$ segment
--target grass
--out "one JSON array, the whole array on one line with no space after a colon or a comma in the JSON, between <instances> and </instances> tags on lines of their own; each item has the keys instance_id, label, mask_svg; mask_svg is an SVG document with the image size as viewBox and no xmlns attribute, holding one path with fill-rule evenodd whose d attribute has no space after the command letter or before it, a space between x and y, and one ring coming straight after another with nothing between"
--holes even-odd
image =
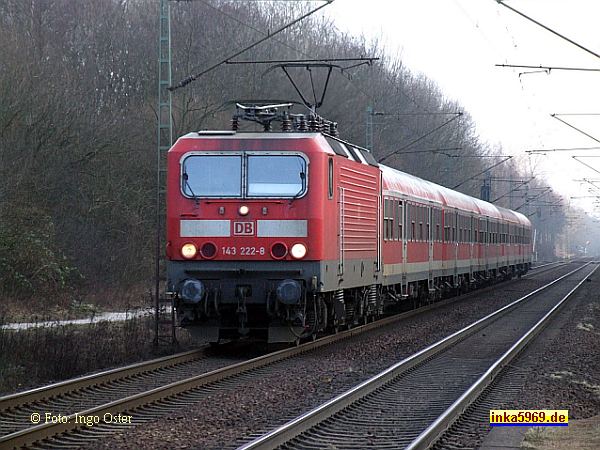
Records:
<instances>
[{"instance_id":1,"label":"grass","mask_svg":"<svg viewBox=\"0 0 600 450\"><path fill-rule=\"evenodd\" d=\"M555 428L547 427L534 427L527 431L523 442L521 448L535 450L596 450L600 448L600 416L597 415L591 418L571 421L568 427L559 427Z\"/></svg>"},{"instance_id":2,"label":"grass","mask_svg":"<svg viewBox=\"0 0 600 450\"><path fill-rule=\"evenodd\" d=\"M88 373L164 355L183 350L183 348L154 348L153 343L153 317L141 317L121 322L101 322L87 325L40 327L22 331L0 330L0 393L9 393L82 375ZM183 343L183 347L188 348L192 344L188 341Z\"/></svg>"},{"instance_id":3,"label":"grass","mask_svg":"<svg viewBox=\"0 0 600 450\"><path fill-rule=\"evenodd\" d=\"M79 292L74 290L51 298L23 298L4 296L0 299L0 317L4 319L4 323L13 322L34 322L88 318L102 312L129 311L148 307L154 305L153 297L147 289L141 286L124 289L109 289L98 286L87 287Z\"/></svg>"}]
</instances>

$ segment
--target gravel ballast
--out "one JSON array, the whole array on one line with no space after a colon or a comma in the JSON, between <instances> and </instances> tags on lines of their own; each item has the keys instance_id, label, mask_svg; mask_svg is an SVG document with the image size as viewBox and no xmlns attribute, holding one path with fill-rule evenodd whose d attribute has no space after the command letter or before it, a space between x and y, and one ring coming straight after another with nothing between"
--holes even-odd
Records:
<instances>
[{"instance_id":1,"label":"gravel ballast","mask_svg":"<svg viewBox=\"0 0 600 450\"><path fill-rule=\"evenodd\" d=\"M226 390L215 390L195 404L163 418L120 433L102 441L93 443L94 448L220 448L234 447L310 409L353 386L424 347L467 325L528 292L575 268L573 264L531 277L499 285L492 291L479 294L403 320L393 325L349 339L290 360L257 370L253 376L230 382Z\"/></svg>"}]
</instances>

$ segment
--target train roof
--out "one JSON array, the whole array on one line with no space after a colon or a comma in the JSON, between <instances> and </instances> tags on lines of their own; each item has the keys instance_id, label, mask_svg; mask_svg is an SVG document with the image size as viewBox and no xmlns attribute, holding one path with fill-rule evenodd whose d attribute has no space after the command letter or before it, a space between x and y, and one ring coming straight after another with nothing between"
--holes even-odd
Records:
<instances>
[{"instance_id":1,"label":"train roof","mask_svg":"<svg viewBox=\"0 0 600 450\"><path fill-rule=\"evenodd\" d=\"M531 226L531 222L522 214L484 201L384 165L378 164L370 152L363 148L341 140L324 135L319 132L244 132L211 130L207 131L190 132L180 137L178 141L184 139L217 139L221 140L236 139L312 139L320 141L318 147L328 153L336 154L361 163L379 167L383 174L384 188L415 197L424 201L437 203L447 207L460 209L492 218L501 219L527 226Z\"/></svg>"},{"instance_id":2,"label":"train roof","mask_svg":"<svg viewBox=\"0 0 600 450\"><path fill-rule=\"evenodd\" d=\"M322 133L316 132L266 132L258 131L254 132L250 131L243 131L243 132L228 130L200 130L202 131L190 132L182 136L178 139L201 138L210 139L214 137L236 139L271 139L294 138L308 139L312 138L323 137Z\"/></svg>"},{"instance_id":3,"label":"train roof","mask_svg":"<svg viewBox=\"0 0 600 450\"><path fill-rule=\"evenodd\" d=\"M490 203L417 177L400 171L384 165L378 165L383 173L384 185L384 189L412 196L427 202L437 203L447 207L455 208L490 217L492 218L501 219L527 226L531 226L530 222L523 214L504 208L496 206Z\"/></svg>"}]
</instances>

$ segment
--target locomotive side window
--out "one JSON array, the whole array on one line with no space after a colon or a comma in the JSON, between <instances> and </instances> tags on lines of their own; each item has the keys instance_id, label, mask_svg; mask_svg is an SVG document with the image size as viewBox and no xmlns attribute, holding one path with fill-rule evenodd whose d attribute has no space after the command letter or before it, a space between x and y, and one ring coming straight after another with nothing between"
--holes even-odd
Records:
<instances>
[{"instance_id":1,"label":"locomotive side window","mask_svg":"<svg viewBox=\"0 0 600 450\"><path fill-rule=\"evenodd\" d=\"M329 157L328 168L328 198L331 199L333 198L334 184L334 166L333 159Z\"/></svg>"},{"instance_id":2,"label":"locomotive side window","mask_svg":"<svg viewBox=\"0 0 600 450\"><path fill-rule=\"evenodd\" d=\"M270 197L287 197L291 196L298 197L302 195L306 189L306 161L300 156L249 155L247 169L248 188L247 196Z\"/></svg>"},{"instance_id":3,"label":"locomotive side window","mask_svg":"<svg viewBox=\"0 0 600 450\"><path fill-rule=\"evenodd\" d=\"M242 159L241 155L224 156L212 155L207 155L199 156L195 155L186 158L183 163L182 172L182 189L185 196L192 197L232 197L241 196L242 192Z\"/></svg>"}]
</instances>

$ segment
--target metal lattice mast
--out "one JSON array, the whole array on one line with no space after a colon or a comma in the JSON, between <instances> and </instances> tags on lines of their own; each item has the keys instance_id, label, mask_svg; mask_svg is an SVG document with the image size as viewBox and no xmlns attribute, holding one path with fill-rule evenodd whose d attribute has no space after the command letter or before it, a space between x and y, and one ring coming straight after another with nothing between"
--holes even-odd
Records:
<instances>
[{"instance_id":1,"label":"metal lattice mast","mask_svg":"<svg viewBox=\"0 0 600 450\"><path fill-rule=\"evenodd\" d=\"M167 342L175 343L174 310L167 311L166 305L172 303L161 295L161 280L164 276L163 250L163 237L166 223L165 216L166 161L167 153L172 144L173 136L172 109L172 95L168 88L171 84L171 42L170 19L170 0L159 0L159 27L158 72L157 145L157 175L156 198L156 221L157 227L155 265L155 344Z\"/></svg>"}]
</instances>

